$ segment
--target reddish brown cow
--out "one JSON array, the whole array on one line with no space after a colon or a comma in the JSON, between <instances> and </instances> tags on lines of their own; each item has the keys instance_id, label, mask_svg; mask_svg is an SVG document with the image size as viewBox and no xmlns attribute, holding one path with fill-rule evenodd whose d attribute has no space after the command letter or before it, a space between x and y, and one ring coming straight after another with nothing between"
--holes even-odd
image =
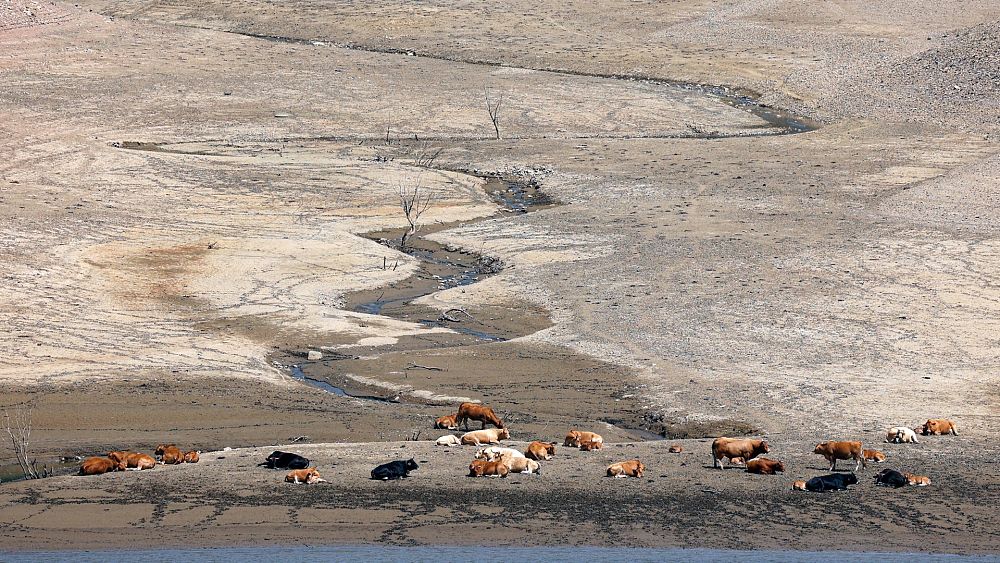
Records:
<instances>
[{"instance_id":1,"label":"reddish brown cow","mask_svg":"<svg viewBox=\"0 0 1000 563\"><path fill-rule=\"evenodd\" d=\"M863 455L866 461L871 461L877 463L881 463L886 461L887 457L883 452L877 450L867 449L863 449Z\"/></svg>"},{"instance_id":2,"label":"reddish brown cow","mask_svg":"<svg viewBox=\"0 0 1000 563\"><path fill-rule=\"evenodd\" d=\"M200 455L198 451L192 451L194 450L184 453L183 458L184 463L198 463L200 460Z\"/></svg>"},{"instance_id":3,"label":"reddish brown cow","mask_svg":"<svg viewBox=\"0 0 1000 563\"><path fill-rule=\"evenodd\" d=\"M524 453L527 458L539 461L544 460L549 460L555 455L555 447L554 443L535 441L528 445L528 447Z\"/></svg>"},{"instance_id":4,"label":"reddish brown cow","mask_svg":"<svg viewBox=\"0 0 1000 563\"><path fill-rule=\"evenodd\" d=\"M507 477L510 470L502 461L494 461L474 460L469 467L469 476L476 477L492 476Z\"/></svg>"},{"instance_id":5,"label":"reddish brown cow","mask_svg":"<svg viewBox=\"0 0 1000 563\"><path fill-rule=\"evenodd\" d=\"M774 475L779 472L784 473L785 471L785 467L783 463L779 461L761 457L756 459L751 460L746 463L746 472L767 475Z\"/></svg>"},{"instance_id":6,"label":"reddish brown cow","mask_svg":"<svg viewBox=\"0 0 1000 563\"><path fill-rule=\"evenodd\" d=\"M675 444L668 447L668 453L682 453L684 448L680 445Z\"/></svg>"},{"instance_id":7,"label":"reddish brown cow","mask_svg":"<svg viewBox=\"0 0 1000 563\"><path fill-rule=\"evenodd\" d=\"M767 441L762 439L740 439L723 437L719 437L713 441L712 447L713 463L713 467L724 468L723 458L729 459L740 458L744 460L749 460L770 451Z\"/></svg>"},{"instance_id":8,"label":"reddish brown cow","mask_svg":"<svg viewBox=\"0 0 1000 563\"><path fill-rule=\"evenodd\" d=\"M456 418L456 426L460 425L464 423L465 429L469 429L468 422L470 419L482 422L482 429L485 429L487 423L491 424L497 428L503 428L505 423L496 415L493 409L487 406L469 402L465 402L460 405Z\"/></svg>"},{"instance_id":9,"label":"reddish brown cow","mask_svg":"<svg viewBox=\"0 0 1000 563\"><path fill-rule=\"evenodd\" d=\"M172 444L160 444L155 449L154 454L160 456L160 462L163 464L179 464L184 462L184 455L179 448Z\"/></svg>"},{"instance_id":10,"label":"reddish brown cow","mask_svg":"<svg viewBox=\"0 0 1000 563\"><path fill-rule=\"evenodd\" d=\"M919 427L918 430L922 435L941 435L950 433L957 436L957 429L955 424L953 421L946 419L928 419L925 424Z\"/></svg>"},{"instance_id":11,"label":"reddish brown cow","mask_svg":"<svg viewBox=\"0 0 1000 563\"><path fill-rule=\"evenodd\" d=\"M835 470L837 461L852 459L856 461L856 466L854 471L858 471L861 467L867 467L867 462L863 454L862 442L858 441L829 441L818 444L815 448L813 454L823 455L830 464L829 470Z\"/></svg>"},{"instance_id":12,"label":"reddish brown cow","mask_svg":"<svg viewBox=\"0 0 1000 563\"><path fill-rule=\"evenodd\" d=\"M434 427L435 429L458 430L458 425L456 421L458 414L454 414L443 416L436 419Z\"/></svg>"},{"instance_id":13,"label":"reddish brown cow","mask_svg":"<svg viewBox=\"0 0 1000 563\"><path fill-rule=\"evenodd\" d=\"M614 463L607 468L607 476L618 478L630 477L641 478L645 469L644 463L637 459L627 461Z\"/></svg>"},{"instance_id":14,"label":"reddish brown cow","mask_svg":"<svg viewBox=\"0 0 1000 563\"><path fill-rule=\"evenodd\" d=\"M326 480L322 478L316 467L298 470L293 470L286 474L285 481L286 482L297 484L312 484L322 482L326 482Z\"/></svg>"},{"instance_id":15,"label":"reddish brown cow","mask_svg":"<svg viewBox=\"0 0 1000 563\"><path fill-rule=\"evenodd\" d=\"M108 457L100 457L96 456L85 459L81 464L79 475L96 475L114 471L125 471L125 461L116 461Z\"/></svg>"},{"instance_id":16,"label":"reddish brown cow","mask_svg":"<svg viewBox=\"0 0 1000 563\"><path fill-rule=\"evenodd\" d=\"M603 448L603 440L585 440L580 442L579 447L580 451L589 451L598 450Z\"/></svg>"}]
</instances>

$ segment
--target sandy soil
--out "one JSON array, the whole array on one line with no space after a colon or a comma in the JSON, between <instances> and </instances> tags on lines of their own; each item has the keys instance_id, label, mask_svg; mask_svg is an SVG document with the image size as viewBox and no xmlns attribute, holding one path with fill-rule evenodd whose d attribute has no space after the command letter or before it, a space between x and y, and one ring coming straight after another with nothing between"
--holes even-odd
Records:
<instances>
[{"instance_id":1,"label":"sandy soil","mask_svg":"<svg viewBox=\"0 0 1000 563\"><path fill-rule=\"evenodd\" d=\"M4 548L122 546L123 529L154 544L195 544L376 541L398 543L505 542L712 546L738 529L757 547L925 550L994 553L996 466L982 445L995 440L998 397L1000 160L996 68L1000 8L986 0L945 7L938 3L753 1L530 5L515 2L500 11L485 3L196 3L93 0L43 4L17 0L0 4L0 375L5 406L35 402L34 452L42 461L173 441L207 450L254 446L208 457L203 465L85 479L67 476L0 487ZM466 397L496 405L521 437L560 437L569 426L595 427L614 444L598 455L571 454L547 465L541 479L461 480L469 454L401 440L433 438L429 422ZM890 451L892 464L932 476L933 487L892 492L863 486L839 496L793 495L787 482L823 472L808 451L822 438L880 440L884 428L939 416L957 419L962 436ZM433 266L361 235L406 225L396 200L399 187L418 185L436 196L420 236L452 252L500 260L504 269L475 283L437 291ZM732 432L768 436L791 469L785 478L706 470L708 437ZM825 122L818 131L784 136L753 114L673 80L759 91L763 101ZM288 490L274 473L252 467L263 451L301 435L311 443L296 445L335 477L328 486ZM525 214L502 214L484 189L486 173L533 182L559 204ZM369 466L410 450L426 465L407 485L367 483ZM606 462L635 452L652 467L648 480L624 483L601 479ZM415 289L430 293L377 315L357 312L357 304ZM390 400L343 399L291 378L290 364L351 393ZM683 437L692 457L667 455L642 429ZM483 89L506 96L498 141L484 109ZM452 306L472 314L458 324L436 320ZM499 335L504 341L486 342L469 331ZM306 350L323 351L322 361L304 361ZM432 170L418 164L440 148ZM454 518L474 520L457 536Z\"/></svg>"}]
</instances>

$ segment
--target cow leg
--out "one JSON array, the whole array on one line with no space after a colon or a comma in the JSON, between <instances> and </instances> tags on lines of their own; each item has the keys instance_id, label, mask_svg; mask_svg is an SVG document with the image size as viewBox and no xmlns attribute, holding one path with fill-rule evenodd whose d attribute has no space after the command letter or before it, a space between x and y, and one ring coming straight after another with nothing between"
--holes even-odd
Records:
<instances>
[{"instance_id":1,"label":"cow leg","mask_svg":"<svg viewBox=\"0 0 1000 563\"><path fill-rule=\"evenodd\" d=\"M486 422L484 419L482 422L481 420L481 430L485 430Z\"/></svg>"},{"instance_id":2,"label":"cow leg","mask_svg":"<svg viewBox=\"0 0 1000 563\"><path fill-rule=\"evenodd\" d=\"M834 458L830 466L830 471L834 471L836 470L836 466L837 460L838 459Z\"/></svg>"},{"instance_id":3,"label":"cow leg","mask_svg":"<svg viewBox=\"0 0 1000 563\"><path fill-rule=\"evenodd\" d=\"M956 436L958 435L956 430L953 426L950 430L950 432L951 434Z\"/></svg>"}]
</instances>

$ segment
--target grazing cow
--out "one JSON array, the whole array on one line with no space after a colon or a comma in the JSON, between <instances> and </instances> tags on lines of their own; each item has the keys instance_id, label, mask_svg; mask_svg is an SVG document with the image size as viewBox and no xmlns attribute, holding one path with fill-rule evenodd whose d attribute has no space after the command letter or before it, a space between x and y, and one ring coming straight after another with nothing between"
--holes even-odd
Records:
<instances>
[{"instance_id":1,"label":"grazing cow","mask_svg":"<svg viewBox=\"0 0 1000 563\"><path fill-rule=\"evenodd\" d=\"M914 486L927 486L931 484L930 478L926 476L922 476L913 474L912 473L904 472L903 474L907 480L907 484Z\"/></svg>"},{"instance_id":2,"label":"grazing cow","mask_svg":"<svg viewBox=\"0 0 1000 563\"><path fill-rule=\"evenodd\" d=\"M126 468L124 461L116 461L108 457L94 457L86 458L81 464L79 475L96 475L114 471L124 471Z\"/></svg>"},{"instance_id":3,"label":"grazing cow","mask_svg":"<svg viewBox=\"0 0 1000 563\"><path fill-rule=\"evenodd\" d=\"M168 464L178 464L183 463L183 454L179 448L172 444L161 444L156 447L154 454L160 457L160 463L167 465Z\"/></svg>"},{"instance_id":4,"label":"grazing cow","mask_svg":"<svg viewBox=\"0 0 1000 563\"><path fill-rule=\"evenodd\" d=\"M621 478L630 477L641 478L645 469L644 465L638 458L633 460L625 461L614 463L607 467L606 475L610 477Z\"/></svg>"},{"instance_id":5,"label":"grazing cow","mask_svg":"<svg viewBox=\"0 0 1000 563\"><path fill-rule=\"evenodd\" d=\"M905 475L895 470L888 468L884 469L874 477L874 483L877 485L898 488L907 485L908 481Z\"/></svg>"},{"instance_id":6,"label":"grazing cow","mask_svg":"<svg viewBox=\"0 0 1000 563\"><path fill-rule=\"evenodd\" d=\"M497 477L506 478L510 471L504 463L498 461L493 462L481 460L474 460L469 467L469 477Z\"/></svg>"},{"instance_id":7,"label":"grazing cow","mask_svg":"<svg viewBox=\"0 0 1000 563\"><path fill-rule=\"evenodd\" d=\"M436 440L436 446L461 446L461 440L456 436L450 434L448 435L442 436Z\"/></svg>"},{"instance_id":8,"label":"grazing cow","mask_svg":"<svg viewBox=\"0 0 1000 563\"><path fill-rule=\"evenodd\" d=\"M916 433L911 429L907 427L892 427L887 432L885 442L890 443L919 443L916 437Z\"/></svg>"},{"instance_id":9,"label":"grazing cow","mask_svg":"<svg viewBox=\"0 0 1000 563\"><path fill-rule=\"evenodd\" d=\"M786 468L782 462L762 457L751 460L746 463L746 472L767 475L774 475L779 472L784 473Z\"/></svg>"},{"instance_id":10,"label":"grazing cow","mask_svg":"<svg viewBox=\"0 0 1000 563\"><path fill-rule=\"evenodd\" d=\"M456 426L464 423L465 429L469 431L468 420L474 420L482 422L482 429L485 429L487 423L491 424L497 428L504 428L504 424L491 407L469 402L463 402L459 407L458 413L456 415Z\"/></svg>"},{"instance_id":11,"label":"grazing cow","mask_svg":"<svg viewBox=\"0 0 1000 563\"><path fill-rule=\"evenodd\" d=\"M571 429L567 434L564 441L564 446L569 447L578 447L585 442L596 442L603 443L603 437L596 433Z\"/></svg>"},{"instance_id":12,"label":"grazing cow","mask_svg":"<svg viewBox=\"0 0 1000 563\"><path fill-rule=\"evenodd\" d=\"M376 480L396 480L408 477L409 472L416 470L419 467L413 458L406 460L399 460L386 463L378 466L371 471L371 479Z\"/></svg>"},{"instance_id":13,"label":"grazing cow","mask_svg":"<svg viewBox=\"0 0 1000 563\"><path fill-rule=\"evenodd\" d=\"M322 482L326 482L326 480L321 477L316 467L294 470L286 474L285 478L285 482L300 484L312 484Z\"/></svg>"},{"instance_id":14,"label":"grazing cow","mask_svg":"<svg viewBox=\"0 0 1000 563\"><path fill-rule=\"evenodd\" d=\"M156 460L151 456L147 454L124 451L108 452L108 457L119 463L124 464L123 469L138 470L153 469L156 465Z\"/></svg>"},{"instance_id":15,"label":"grazing cow","mask_svg":"<svg viewBox=\"0 0 1000 563\"><path fill-rule=\"evenodd\" d=\"M536 474L540 474L540 465L537 461L525 458L526 457L504 457L500 459L508 468L510 472L515 473Z\"/></svg>"},{"instance_id":16,"label":"grazing cow","mask_svg":"<svg viewBox=\"0 0 1000 563\"><path fill-rule=\"evenodd\" d=\"M540 461L543 460L551 460L555 453L555 443L547 442L533 441L528 447L524 453L527 458Z\"/></svg>"},{"instance_id":17,"label":"grazing cow","mask_svg":"<svg viewBox=\"0 0 1000 563\"><path fill-rule=\"evenodd\" d=\"M513 458L524 458L527 456L515 449L496 446L492 446L478 450L474 456L475 459L479 459L489 461L507 460Z\"/></svg>"},{"instance_id":18,"label":"grazing cow","mask_svg":"<svg viewBox=\"0 0 1000 563\"><path fill-rule=\"evenodd\" d=\"M306 458L297 454L278 451L274 451L264 460L266 461L258 465L265 466L271 469L305 469L309 467L310 461Z\"/></svg>"},{"instance_id":19,"label":"grazing cow","mask_svg":"<svg viewBox=\"0 0 1000 563\"><path fill-rule=\"evenodd\" d=\"M957 429L955 424L953 421L946 419L928 419L925 424L919 427L919 432L924 435L941 435L950 433L957 436Z\"/></svg>"},{"instance_id":20,"label":"grazing cow","mask_svg":"<svg viewBox=\"0 0 1000 563\"><path fill-rule=\"evenodd\" d=\"M434 427L435 429L458 430L458 425L456 421L458 414L447 415L440 417L436 419Z\"/></svg>"},{"instance_id":21,"label":"grazing cow","mask_svg":"<svg viewBox=\"0 0 1000 563\"><path fill-rule=\"evenodd\" d=\"M603 440L584 440L580 442L579 449L582 451L589 451L598 450L603 448Z\"/></svg>"},{"instance_id":22,"label":"grazing cow","mask_svg":"<svg viewBox=\"0 0 1000 563\"><path fill-rule=\"evenodd\" d=\"M792 487L793 490L800 490L804 491L807 490L807 485L806 481L802 480L797 480L793 482Z\"/></svg>"},{"instance_id":23,"label":"grazing cow","mask_svg":"<svg viewBox=\"0 0 1000 563\"><path fill-rule=\"evenodd\" d=\"M499 444L500 440L506 439L510 438L509 430L505 428L494 429L486 429L468 432L461 437L461 443L464 445L473 445L478 446L486 444Z\"/></svg>"},{"instance_id":24,"label":"grazing cow","mask_svg":"<svg viewBox=\"0 0 1000 563\"><path fill-rule=\"evenodd\" d=\"M184 453L183 460L186 463L198 463L200 460L200 455L198 451L192 450Z\"/></svg>"},{"instance_id":25,"label":"grazing cow","mask_svg":"<svg viewBox=\"0 0 1000 563\"><path fill-rule=\"evenodd\" d=\"M833 474L815 477L809 480L805 484L806 490L814 492L822 492L830 490L846 490L849 485L858 483L858 479L854 473L846 474Z\"/></svg>"},{"instance_id":26,"label":"grazing cow","mask_svg":"<svg viewBox=\"0 0 1000 563\"><path fill-rule=\"evenodd\" d=\"M678 445L674 444L676 445L671 445L668 449L668 453L682 453L684 448L680 445Z\"/></svg>"},{"instance_id":27,"label":"grazing cow","mask_svg":"<svg viewBox=\"0 0 1000 563\"><path fill-rule=\"evenodd\" d=\"M829 469L834 472L837 460L845 460L852 459L856 461L855 471L862 467L867 467L867 463L863 455L862 442L856 441L828 441L819 444L815 447L813 453L823 455L830 464Z\"/></svg>"},{"instance_id":28,"label":"grazing cow","mask_svg":"<svg viewBox=\"0 0 1000 563\"><path fill-rule=\"evenodd\" d=\"M885 454L881 451L868 449L863 449L863 455L865 460L877 463L885 462L887 458Z\"/></svg>"},{"instance_id":29,"label":"grazing cow","mask_svg":"<svg viewBox=\"0 0 1000 563\"><path fill-rule=\"evenodd\" d=\"M731 460L735 458L741 458L741 460L748 460L771 451L767 442L765 439L741 439L735 438L719 437L714 440L712 444L713 466L724 470L723 458L727 458Z\"/></svg>"}]
</instances>

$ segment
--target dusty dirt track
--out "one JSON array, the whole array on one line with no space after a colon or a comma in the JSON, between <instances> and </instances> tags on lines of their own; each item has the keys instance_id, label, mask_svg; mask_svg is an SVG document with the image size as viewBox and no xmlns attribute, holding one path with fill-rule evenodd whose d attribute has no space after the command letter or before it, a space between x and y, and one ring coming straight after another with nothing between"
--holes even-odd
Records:
<instances>
[{"instance_id":1,"label":"dusty dirt track","mask_svg":"<svg viewBox=\"0 0 1000 563\"><path fill-rule=\"evenodd\" d=\"M498 535L508 542L562 543L567 528L589 531L582 543L698 546L735 529L761 534L754 547L885 549L994 552L996 461L981 450L997 436L1000 228L997 61L1000 9L987 0L944 9L935 3L752 1L552 5L542 11L515 3L501 11L480 3L195 3L86 1L79 4L0 3L0 377L5 405L35 401L35 451L42 460L173 441L206 450L255 446L191 468L2 485L0 519L9 525L2 547L116 545L122 529L162 544L177 536L198 544L295 541L476 542ZM468 454L398 440L436 438L429 421L467 397L497 406L520 437L558 437L572 425L595 428L616 444L596 457L562 456L538 478L487 483L460 479ZM790 494L788 482L822 472L807 451L822 438L880 440L883 428L939 416L957 419L962 436L889 452L891 464L931 475L934 487L897 494L864 486L837 498ZM425 234L452 253L501 260L504 269L475 283L428 293L398 316L359 314L356 304L437 280L419 259L357 235L404 226L396 199L398 187L418 183L437 195L425 222L457 226ZM694 461L664 453L664 443L637 443L645 428L691 439L738 432L768 436L791 470L774 480L706 470L707 442L685 441ZM288 491L275 474L249 468L261 452L301 434L322 445L302 445L338 478L329 487ZM825 122L815 131L788 136L746 111L669 80L757 90L763 102ZM536 184L559 205L524 214L502 214L484 188L487 173ZM404 445L428 461L410 487L366 483L367 469ZM392 402L345 399L300 384L286 370L308 349L323 350L323 361L302 364L306 375ZM599 478L608 460L634 451L655 467L648 482L612 483ZM456 512L478 518L534 502L457 538L439 533ZM501 140L495 140L484 106L483 89L505 93ZM630 507L635 518L605 529L611 505ZM473 314L459 323L436 321L451 306ZM431 171L416 164L428 148L441 151ZM92 526L94 514L116 513L106 526ZM782 526L748 516L780 513ZM474 336L486 332L511 340L489 343ZM336 535L309 523L340 523Z\"/></svg>"}]
</instances>

